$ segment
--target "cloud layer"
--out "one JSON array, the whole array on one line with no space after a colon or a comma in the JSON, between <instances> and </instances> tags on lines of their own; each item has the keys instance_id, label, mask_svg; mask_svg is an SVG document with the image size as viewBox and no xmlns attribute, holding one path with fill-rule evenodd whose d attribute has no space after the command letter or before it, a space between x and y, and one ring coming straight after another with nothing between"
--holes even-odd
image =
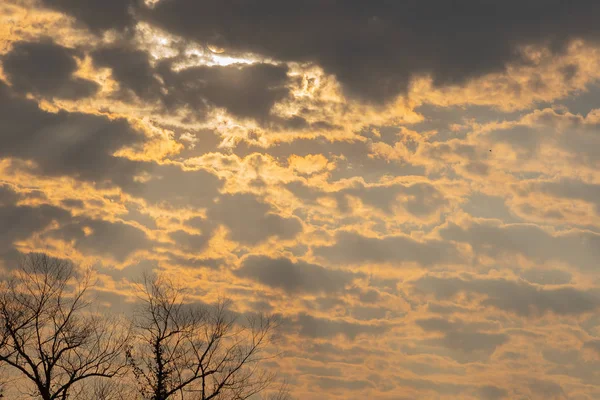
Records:
<instances>
[{"instance_id":1,"label":"cloud layer","mask_svg":"<svg viewBox=\"0 0 600 400\"><path fill-rule=\"evenodd\" d=\"M285 357L266 364L288 381L293 398L348 399L600 399L600 199L600 4L595 1L385 1L165 0L153 1L5 0L0 5L0 271L8 274L21 254L39 250L97 268L97 300L108 309L123 311L136 301L130 286L146 271L160 271L185 284L194 300L205 304L219 297L230 297L240 315L262 310L279 315L284 323L280 343Z\"/></svg>"}]
</instances>

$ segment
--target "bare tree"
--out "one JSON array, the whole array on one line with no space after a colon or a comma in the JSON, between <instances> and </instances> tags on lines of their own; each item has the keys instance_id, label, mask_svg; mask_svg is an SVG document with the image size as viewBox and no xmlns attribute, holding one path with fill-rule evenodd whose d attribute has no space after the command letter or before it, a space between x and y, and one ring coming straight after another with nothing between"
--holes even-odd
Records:
<instances>
[{"instance_id":1,"label":"bare tree","mask_svg":"<svg viewBox=\"0 0 600 400\"><path fill-rule=\"evenodd\" d=\"M85 381L95 378L110 378L125 371L126 365L124 354L128 344L129 329L116 321L103 318L88 311L90 304L86 294L91 285L89 272L78 276L76 266L70 262L40 254L31 254L24 257L17 270L11 278L3 280L0 287L0 341L3 345L0 349L0 363L17 372L33 385L32 394L44 400L64 400L71 397Z\"/></svg>"},{"instance_id":2,"label":"bare tree","mask_svg":"<svg viewBox=\"0 0 600 400\"><path fill-rule=\"evenodd\" d=\"M272 342L274 332L278 325L274 318L260 315L251 318L244 324L238 323L232 313L228 311L228 301L220 301L214 306L201 306L188 303L182 289L162 276L145 277L141 290L142 304L136 316L137 344L128 354L129 360L143 398L150 400L184 399L214 400L243 400L263 391L272 383L274 376L261 369L261 362L268 357L266 349Z\"/></svg>"}]
</instances>

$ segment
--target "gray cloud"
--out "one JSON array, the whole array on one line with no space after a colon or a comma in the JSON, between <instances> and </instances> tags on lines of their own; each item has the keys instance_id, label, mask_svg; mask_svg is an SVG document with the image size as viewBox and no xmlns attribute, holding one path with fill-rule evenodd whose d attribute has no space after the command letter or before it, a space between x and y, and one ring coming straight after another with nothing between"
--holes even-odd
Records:
<instances>
[{"instance_id":1,"label":"gray cloud","mask_svg":"<svg viewBox=\"0 0 600 400\"><path fill-rule=\"evenodd\" d=\"M64 209L45 204L34 206L17 205L17 201L24 198L9 187L3 184L0 188L0 224L3 228L0 233L0 257L11 257L15 251L13 245L16 241L28 239L35 233L40 233L56 222L59 226L44 232L42 237L50 237L63 240L72 243L75 248L87 254L112 257L118 260L124 260L128 255L137 250L150 248L151 244L145 233L132 226L122 223L91 219L86 217L74 217Z\"/></svg>"},{"instance_id":2,"label":"gray cloud","mask_svg":"<svg viewBox=\"0 0 600 400\"><path fill-rule=\"evenodd\" d=\"M572 274L566 271L553 269L528 269L521 273L521 276L529 282L538 284L543 285L562 285L570 283L572 279Z\"/></svg>"},{"instance_id":3,"label":"gray cloud","mask_svg":"<svg viewBox=\"0 0 600 400\"><path fill-rule=\"evenodd\" d=\"M61 223L67 221L71 218L71 214L67 211L60 208L47 205L40 205L35 207L16 204L23 197L7 185L0 185L0 226L3 226L0 230L0 257L4 258L11 257L14 253L14 243L18 241L27 239L35 233L39 232L46 228L54 221Z\"/></svg>"},{"instance_id":4,"label":"gray cloud","mask_svg":"<svg viewBox=\"0 0 600 400\"><path fill-rule=\"evenodd\" d=\"M153 101L162 98L161 87L161 83L157 76L157 74L150 62L148 53L144 51L122 46L118 47L107 47L94 50L90 55L97 67L106 67L111 68L113 77L119 84L122 89L130 90L139 97L147 101Z\"/></svg>"},{"instance_id":5,"label":"gray cloud","mask_svg":"<svg viewBox=\"0 0 600 400\"><path fill-rule=\"evenodd\" d=\"M170 68L162 68L161 71L168 93L173 95L173 101L179 101L196 108L203 108L206 102L210 105L224 108L234 115L241 117L262 120L266 119L274 103L288 95L289 91L285 86L287 79L287 65L259 64L250 65L240 64L234 64L226 66L204 66L188 68L174 73Z\"/></svg>"},{"instance_id":6,"label":"gray cloud","mask_svg":"<svg viewBox=\"0 0 600 400\"><path fill-rule=\"evenodd\" d=\"M481 254L496 258L509 255L520 254L541 263L553 260L563 261L584 270L592 270L597 267L600 256L600 235L587 231L578 231L574 230L554 235L548 233L536 225L524 224L497 225L488 222L474 222L464 228L452 223L439 231L442 238L451 241L464 242L470 244L476 254Z\"/></svg>"},{"instance_id":7,"label":"gray cloud","mask_svg":"<svg viewBox=\"0 0 600 400\"><path fill-rule=\"evenodd\" d=\"M528 386L532 393L537 397L545 399L564 400L568 399L568 397L565 393L561 385L557 383L547 380L535 379L531 379L528 384Z\"/></svg>"},{"instance_id":8,"label":"gray cloud","mask_svg":"<svg viewBox=\"0 0 600 400\"><path fill-rule=\"evenodd\" d=\"M448 203L443 194L434 186L428 183L417 183L409 185L397 184L382 186L367 186L361 183L356 183L352 186L335 192L327 192L314 187L310 187L299 181L294 181L285 185L293 194L306 201L314 203L319 197L332 196L336 199L339 210L343 212L350 212L348 196L356 197L366 204L379 209L389 214L393 212L396 207L402 207L411 214L421 218L432 214Z\"/></svg>"},{"instance_id":9,"label":"gray cloud","mask_svg":"<svg viewBox=\"0 0 600 400\"><path fill-rule=\"evenodd\" d=\"M251 118L264 122L268 119L271 108L278 101L289 95L289 90L286 86L288 67L284 65L277 65L262 63L248 64L233 64L225 66L197 66L174 71L170 60L163 61L153 68L146 52L125 46L99 48L92 53L95 65L111 68L113 78L119 82L122 88L130 91L145 101L160 101L165 113L177 107L186 107L192 109L197 118L201 119L209 108L214 107L224 108L233 115L244 118ZM294 121L281 121L279 122L289 124Z\"/></svg>"},{"instance_id":10,"label":"gray cloud","mask_svg":"<svg viewBox=\"0 0 600 400\"><path fill-rule=\"evenodd\" d=\"M357 390L363 390L369 388L374 388L375 386L372 382L365 380L348 380L321 376L316 379L316 385L322 389L334 389Z\"/></svg>"},{"instance_id":11,"label":"gray cloud","mask_svg":"<svg viewBox=\"0 0 600 400\"><path fill-rule=\"evenodd\" d=\"M432 185L427 183L416 183L411 185L404 185L400 184L388 186L368 187L361 185L357 187L343 190L339 193L352 195L357 197L367 204L377 207L389 213L393 211L394 206L401 205L411 214L422 217L429 215L434 212L447 203L442 193ZM399 196L403 196L403 199L398 199Z\"/></svg>"},{"instance_id":12,"label":"gray cloud","mask_svg":"<svg viewBox=\"0 0 600 400\"><path fill-rule=\"evenodd\" d=\"M598 39L596 17L600 11L595 1L568 3L556 1L542 3L511 0L500 3L465 0L457 4L432 0L422 1L388 2L381 0L370 1L367 5L363 1L325 2L314 0L299 3L271 0L249 3L215 0L199 2L192 0L161 1L152 11L140 12L154 23L175 33L203 43L212 42L235 51L251 51L281 60L315 62L337 77L349 94L372 101L384 101L406 90L410 77L416 74L431 73L438 85L456 84L488 72L501 71L508 62L521 61L516 46L527 44L549 44L554 51L560 51L569 40L575 38Z\"/></svg>"},{"instance_id":13,"label":"gray cloud","mask_svg":"<svg viewBox=\"0 0 600 400\"><path fill-rule=\"evenodd\" d=\"M365 262L382 263L391 263L414 262L426 266L441 263L445 264L458 261L459 257L455 248L451 244L433 240L419 242L405 236L390 236L382 238L375 238L362 236L356 233L341 231L336 234L336 243L330 246L314 247L313 252L317 255L338 263L361 263Z\"/></svg>"},{"instance_id":14,"label":"gray cloud","mask_svg":"<svg viewBox=\"0 0 600 400\"><path fill-rule=\"evenodd\" d=\"M487 357L493 353L497 347L507 342L509 338L506 334L481 332L480 330L493 329L497 327L493 324L487 323L465 323L460 320L451 321L443 318L430 318L415 321L417 325L427 332L438 332L443 334L442 338L427 339L423 342L432 345L442 346L450 350L468 354L473 353L481 353ZM457 359L463 361L464 358L462 354L457 354Z\"/></svg>"},{"instance_id":15,"label":"gray cloud","mask_svg":"<svg viewBox=\"0 0 600 400\"><path fill-rule=\"evenodd\" d=\"M119 222L111 222L86 218L74 218L67 223L56 229L51 230L44 234L50 237L71 242L76 249L84 253L100 256L105 256L112 257L120 261L124 261L131 253L141 249L147 249L151 247L151 242L144 232L130 225Z\"/></svg>"},{"instance_id":16,"label":"gray cloud","mask_svg":"<svg viewBox=\"0 0 600 400\"><path fill-rule=\"evenodd\" d=\"M77 99L94 95L100 87L94 82L73 76L77 69L77 64L75 58L77 51L56 44L49 40L44 40L39 42L15 42L10 52L1 57L4 72L12 84L14 90L21 92L29 92L49 97L56 97L70 99Z\"/></svg>"},{"instance_id":17,"label":"gray cloud","mask_svg":"<svg viewBox=\"0 0 600 400\"><path fill-rule=\"evenodd\" d=\"M593 292L583 291L570 287L563 287L552 289L545 289L523 282L518 282L499 279L477 279L465 280L457 278L440 278L432 276L424 276L413 283L414 287L421 292L434 294L437 299L450 299L460 293L477 293L487 297L481 304L520 315L525 317L539 315L550 312L560 315L577 315L597 310L600 305L600 298Z\"/></svg>"},{"instance_id":18,"label":"gray cloud","mask_svg":"<svg viewBox=\"0 0 600 400\"><path fill-rule=\"evenodd\" d=\"M600 11L596 1L585 0L574 3L555 0L545 3L510 0L500 3L463 0L459 4L440 2L435 0L396 2L377 0L366 3L356 0L337 2L307 1L300 3L266 0L250 3L216 0L178 0L162 1L150 9L137 0L88 1L84 4L77 0L43 0L43 4L72 16L95 32L113 28L122 30L132 26L138 20L148 21L171 32L202 44L212 44L224 47L232 52L253 52L282 61L315 62L337 77L348 94L364 100L380 103L406 91L412 76L431 73L437 85L459 84L487 73L501 71L511 62L527 62L519 52L519 45L545 44L555 53L561 52L572 39L597 40L600 34L595 20ZM572 75L567 70L564 79L568 80Z\"/></svg>"},{"instance_id":19,"label":"gray cloud","mask_svg":"<svg viewBox=\"0 0 600 400\"><path fill-rule=\"evenodd\" d=\"M552 182L545 182L535 183L527 186L530 190L534 190L561 198L581 200L595 205L596 213L600 215L600 185L586 183L582 181L571 179L561 179L563 180Z\"/></svg>"},{"instance_id":20,"label":"gray cloud","mask_svg":"<svg viewBox=\"0 0 600 400\"><path fill-rule=\"evenodd\" d=\"M190 234L182 230L178 230L170 234L170 237L176 242L177 246L180 246L188 251L195 252L200 252L207 248L210 238L210 234L199 234L201 235Z\"/></svg>"},{"instance_id":21,"label":"gray cloud","mask_svg":"<svg viewBox=\"0 0 600 400\"><path fill-rule=\"evenodd\" d=\"M141 169L141 164L111 155L117 150L125 146L138 143L143 139L143 135L135 130L123 119L111 120L100 116L62 111L52 113L39 109L35 102L18 97L5 85L0 82L0 138L2 142L0 149L0 158L12 157L35 162L38 166L35 172L45 175L57 176L65 175L84 180L100 183L110 182L122 185L132 185L134 174Z\"/></svg>"},{"instance_id":22,"label":"gray cloud","mask_svg":"<svg viewBox=\"0 0 600 400\"><path fill-rule=\"evenodd\" d=\"M300 335L315 338L330 338L339 335L343 335L353 341L357 336L362 334L371 335L381 334L392 328L388 325L374 325L348 322L343 320L333 320L314 317L307 314L301 313L292 322L293 326L297 328Z\"/></svg>"},{"instance_id":23,"label":"gray cloud","mask_svg":"<svg viewBox=\"0 0 600 400\"><path fill-rule=\"evenodd\" d=\"M548 108L536 111L526 116L524 120L505 128L493 130L483 135L492 143L501 142L508 143L520 153L520 158L525 159L539 154L543 145L550 145L558 147L566 153L572 163L596 167L600 161L600 157L595 150L600 144L600 138L598 134L600 126L593 117L579 115Z\"/></svg>"},{"instance_id":24,"label":"gray cloud","mask_svg":"<svg viewBox=\"0 0 600 400\"><path fill-rule=\"evenodd\" d=\"M297 218L285 218L275 213L269 204L259 201L254 195L248 194L221 195L218 202L210 207L207 213L209 221L225 225L230 231L230 239L245 244L255 245L271 237L276 236L281 239L292 239L302 231L302 225Z\"/></svg>"},{"instance_id":25,"label":"gray cloud","mask_svg":"<svg viewBox=\"0 0 600 400\"><path fill-rule=\"evenodd\" d=\"M322 267L318 265L307 263L302 261L294 262L286 258L281 258L275 259L263 256L250 256L243 260L242 266L233 272L238 276L252 279L268 286L282 289L289 293L329 293L338 292L342 290L356 278L356 275L350 272L331 270Z\"/></svg>"},{"instance_id":26,"label":"gray cloud","mask_svg":"<svg viewBox=\"0 0 600 400\"><path fill-rule=\"evenodd\" d=\"M150 178L149 180L142 183L137 182L126 185L124 188L127 192L135 196L143 198L149 202L155 204L161 204L165 203L169 206L184 207L194 206L195 207L206 207L211 204L214 198L218 195L219 189L222 185L222 181L217 177L211 173L204 170L190 171L184 171L179 165L162 165L145 163L139 165Z\"/></svg>"},{"instance_id":27,"label":"gray cloud","mask_svg":"<svg viewBox=\"0 0 600 400\"><path fill-rule=\"evenodd\" d=\"M600 339L594 339L596 340L591 340L585 343L584 346L586 348L592 349L594 351L600 356Z\"/></svg>"},{"instance_id":28,"label":"gray cloud","mask_svg":"<svg viewBox=\"0 0 600 400\"><path fill-rule=\"evenodd\" d=\"M104 30L115 28L121 30L131 26L135 22L131 12L134 5L139 3L139 0L87 0L83 2L79 0L42 0L42 4L53 9L64 12L69 15L74 17L93 31L99 33Z\"/></svg>"},{"instance_id":29,"label":"gray cloud","mask_svg":"<svg viewBox=\"0 0 600 400\"><path fill-rule=\"evenodd\" d=\"M485 385L487 386L483 386L476 391L481 400L498 400L502 399L507 398L509 394L506 389L495 386L489 385Z\"/></svg>"},{"instance_id":30,"label":"gray cloud","mask_svg":"<svg viewBox=\"0 0 600 400\"><path fill-rule=\"evenodd\" d=\"M465 391L469 386L457 383L437 382L432 380L420 379L408 379L399 377L394 380L400 385L410 387L420 390L431 391L435 392L439 394L457 396Z\"/></svg>"}]
</instances>

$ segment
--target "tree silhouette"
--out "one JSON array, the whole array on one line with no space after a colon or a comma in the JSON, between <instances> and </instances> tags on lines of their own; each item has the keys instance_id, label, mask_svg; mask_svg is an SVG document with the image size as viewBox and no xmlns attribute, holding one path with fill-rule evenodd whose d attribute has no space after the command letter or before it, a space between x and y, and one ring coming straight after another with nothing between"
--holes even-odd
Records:
<instances>
[{"instance_id":1,"label":"tree silhouette","mask_svg":"<svg viewBox=\"0 0 600 400\"><path fill-rule=\"evenodd\" d=\"M249 318L245 324L239 324L228 308L229 302L221 301L212 307L188 303L183 290L164 277L158 276L146 276L140 288L142 303L136 316L136 344L128 354L129 363L132 368L140 393L144 399L153 400L182 399L186 398L202 400L243 400L263 391L273 382L274 376L260 369L260 362L267 358L266 347L272 343L273 334L278 324L274 318L261 315ZM285 399L285 391L280 391L277 398Z\"/></svg>"},{"instance_id":2,"label":"tree silhouette","mask_svg":"<svg viewBox=\"0 0 600 400\"><path fill-rule=\"evenodd\" d=\"M118 321L90 313L87 292L91 285L89 271L79 274L75 265L70 262L40 254L30 254L23 258L17 270L10 277L0 281L0 363L18 373L32 384L31 395L46 400L64 400L75 397L87 381L110 378L125 372L127 364L124 355L128 342L130 329L125 325L119 325Z\"/></svg>"}]
</instances>

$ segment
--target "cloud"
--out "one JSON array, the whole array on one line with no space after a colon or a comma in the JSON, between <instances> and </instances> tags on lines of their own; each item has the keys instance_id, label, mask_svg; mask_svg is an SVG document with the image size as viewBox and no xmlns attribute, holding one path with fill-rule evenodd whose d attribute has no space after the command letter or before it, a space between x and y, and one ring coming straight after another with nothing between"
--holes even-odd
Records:
<instances>
[{"instance_id":1,"label":"cloud","mask_svg":"<svg viewBox=\"0 0 600 400\"><path fill-rule=\"evenodd\" d=\"M49 231L44 234L48 237L62 240L72 244L74 248L85 254L114 258L119 261L124 261L129 255L138 250L151 248L152 243L144 232L130 225L120 222L110 222L102 220L95 220L87 218L72 218L71 220L60 227Z\"/></svg>"},{"instance_id":2,"label":"cloud","mask_svg":"<svg viewBox=\"0 0 600 400\"><path fill-rule=\"evenodd\" d=\"M314 338L331 338L341 334L351 340L355 340L359 335L376 335L381 334L392 328L388 325L374 325L348 322L343 320L333 320L315 317L301 312L293 321L294 326L299 329L298 333L303 336Z\"/></svg>"},{"instance_id":3,"label":"cloud","mask_svg":"<svg viewBox=\"0 0 600 400\"><path fill-rule=\"evenodd\" d=\"M160 101L163 107L163 112L169 113L175 108L191 109L199 120L205 117L206 112L213 108L223 108L236 117L253 119L264 122L269 118L270 111L274 104L288 96L287 79L288 67L284 65L276 65L264 63L219 65L207 66L195 66L174 70L170 60L161 61L155 68L151 63L147 52L123 45L96 49L91 54L95 64L100 67L111 67L113 77L120 85L121 89L131 91L139 98L148 102Z\"/></svg>"},{"instance_id":4,"label":"cloud","mask_svg":"<svg viewBox=\"0 0 600 400\"><path fill-rule=\"evenodd\" d=\"M0 138L2 142L0 149L0 158L11 157L34 162L37 167L34 171L42 175L57 176L67 176L100 184L107 182L122 185L132 184L133 177L141 168L141 164L122 158L113 156L114 152L125 146L137 144L143 139L143 135L135 130L123 119L111 120L105 117L83 113L62 111L52 113L39 109L35 102L16 96L9 87L0 82Z\"/></svg>"},{"instance_id":5,"label":"cloud","mask_svg":"<svg viewBox=\"0 0 600 400\"><path fill-rule=\"evenodd\" d=\"M600 139L598 133L600 129L600 115L597 110L593 110L584 116L561 110L547 108L533 111L518 120L504 123L494 123L483 126L476 140L480 143L487 143L491 145L502 143L509 144L518 156L517 160L510 160L522 163L535 156L543 158L547 154L554 154L554 157L563 157L571 164L597 167L600 160L600 156L593 150L600 145ZM559 150L559 153L548 152L552 149ZM519 168L518 164L513 166Z\"/></svg>"},{"instance_id":6,"label":"cloud","mask_svg":"<svg viewBox=\"0 0 600 400\"><path fill-rule=\"evenodd\" d=\"M314 254L320 256L337 263L348 263L352 264L369 262L374 263L396 263L400 264L413 262L425 266L452 263L460 259L457 251L451 244L435 240L431 240L420 242L405 236L389 236L380 238L363 236L352 232L341 231L336 234L336 243L330 246L318 246L313 249Z\"/></svg>"},{"instance_id":7,"label":"cloud","mask_svg":"<svg viewBox=\"0 0 600 400\"><path fill-rule=\"evenodd\" d=\"M495 386L489 385L485 385L487 386L483 386L477 390L478 395L480 396L481 400L498 400L502 399L507 398L509 394L507 390L503 388Z\"/></svg>"},{"instance_id":8,"label":"cloud","mask_svg":"<svg viewBox=\"0 0 600 400\"><path fill-rule=\"evenodd\" d=\"M296 217L285 218L277 214L268 203L261 202L253 194L234 194L221 196L218 201L210 207L207 213L209 221L225 225L229 230L231 239L243 244L255 245L275 236L281 239L292 239L303 230L302 225Z\"/></svg>"},{"instance_id":9,"label":"cloud","mask_svg":"<svg viewBox=\"0 0 600 400\"><path fill-rule=\"evenodd\" d=\"M140 98L150 102L161 98L161 81L157 78L157 74L150 62L149 56L145 51L127 47L123 45L96 49L90 54L96 66L111 68L112 76L119 84L121 89L126 90L130 90Z\"/></svg>"},{"instance_id":10,"label":"cloud","mask_svg":"<svg viewBox=\"0 0 600 400\"><path fill-rule=\"evenodd\" d=\"M432 184L423 182L408 184L397 183L367 184L358 181L333 191L332 188L310 187L299 181L294 181L285 186L297 196L307 201L316 202L319 197L333 196L336 200L339 211L346 212L351 210L348 196L358 198L364 204L378 209L388 214L407 212L418 218L425 218L439 210L448 203L442 192Z\"/></svg>"},{"instance_id":11,"label":"cloud","mask_svg":"<svg viewBox=\"0 0 600 400\"><path fill-rule=\"evenodd\" d=\"M592 291L584 291L569 287L562 287L550 289L546 289L523 282L519 282L500 279L477 279L465 280L457 278L442 278L431 276L425 276L413 282L414 288L424 293L432 294L438 299L451 299L460 293L472 293L486 296L480 304L526 317L539 316L549 312L561 315L578 315L595 311L600 307L600 299L597 294Z\"/></svg>"},{"instance_id":12,"label":"cloud","mask_svg":"<svg viewBox=\"0 0 600 400\"><path fill-rule=\"evenodd\" d=\"M143 18L171 32L202 43L214 43L233 52L252 52L279 60L317 63L339 80L348 94L370 101L381 102L407 91L411 76L430 73L438 85L458 84L487 73L505 70L506 63L522 61L519 46L547 43L557 53L568 40L579 38L596 40L600 34L594 17L598 12L598 5L593 1L584 1L574 4L554 1L541 7L535 3L524 3L513 0L495 3L466 0L459 5L431 0L401 2L371 1L367 4L361 1L325 2L314 0L300 3L266 0L250 4L228 1L212 0L199 3L193 0L160 1L152 10L142 10Z\"/></svg>"},{"instance_id":13,"label":"cloud","mask_svg":"<svg viewBox=\"0 0 600 400\"><path fill-rule=\"evenodd\" d=\"M242 277L249 278L268 286L281 289L291 294L298 293L325 293L329 294L341 291L357 277L354 273L342 271L326 269L318 265L308 263L301 261L295 262L283 257L275 259L263 256L251 256L244 259L240 268L234 271L235 275Z\"/></svg>"},{"instance_id":14,"label":"cloud","mask_svg":"<svg viewBox=\"0 0 600 400\"><path fill-rule=\"evenodd\" d=\"M567 271L552 269L543 269L536 268L532 269L529 269L525 271L520 275L529 282L541 285L562 285L569 284L572 280L572 274Z\"/></svg>"},{"instance_id":15,"label":"cloud","mask_svg":"<svg viewBox=\"0 0 600 400\"><path fill-rule=\"evenodd\" d=\"M381 186L371 186L367 187L360 185L356 187L340 191L340 193L347 194L358 197L365 203L381 209L386 212L391 213L395 207L401 206L405 210L414 215L420 217L424 217L433 213L447 203L447 201L442 193L434 186L428 183L416 183L409 185L396 184Z\"/></svg>"},{"instance_id":16,"label":"cloud","mask_svg":"<svg viewBox=\"0 0 600 400\"><path fill-rule=\"evenodd\" d=\"M474 222L465 227L451 223L439 231L444 240L468 243L477 255L484 255L498 259L504 256L519 254L539 263L543 263L553 260L561 261L583 270L592 270L597 267L600 254L600 235L589 231L573 230L553 235L536 225L526 224L514 224L500 225L490 222Z\"/></svg>"},{"instance_id":17,"label":"cloud","mask_svg":"<svg viewBox=\"0 0 600 400\"><path fill-rule=\"evenodd\" d=\"M417 325L427 332L438 332L443 334L442 338L427 339L424 342L430 345L442 346L455 352L471 355L478 352L488 358L498 347L508 342L509 336L503 333L493 333L481 332L478 330L494 328L493 324L483 323L465 323L460 320L452 321L441 318L430 318L415 321ZM464 354L455 354L454 357L461 361L465 361Z\"/></svg>"},{"instance_id":18,"label":"cloud","mask_svg":"<svg viewBox=\"0 0 600 400\"><path fill-rule=\"evenodd\" d=\"M6 258L14 249L14 242L28 239L35 233L40 232L55 222L63 223L69 221L71 214L66 210L48 205L29 206L16 204L23 197L7 185L0 185L0 225L2 228L0 231L0 257Z\"/></svg>"},{"instance_id":19,"label":"cloud","mask_svg":"<svg viewBox=\"0 0 600 400\"><path fill-rule=\"evenodd\" d=\"M335 378L321 376L316 379L316 385L322 389L340 389L356 391L357 390L363 390L369 388L374 388L375 386L372 382L365 380L347 380Z\"/></svg>"},{"instance_id":20,"label":"cloud","mask_svg":"<svg viewBox=\"0 0 600 400\"><path fill-rule=\"evenodd\" d=\"M121 30L131 26L134 22L133 16L131 12L133 7L137 0L86 0L84 3L79 0L42 0L42 4L48 7L65 13L73 17L79 22L83 24L93 31L99 33L104 30L113 29L117 29Z\"/></svg>"},{"instance_id":21,"label":"cloud","mask_svg":"<svg viewBox=\"0 0 600 400\"><path fill-rule=\"evenodd\" d=\"M547 380L535 379L531 379L528 386L532 394L541 398L548 399L563 400L568 398L560 384Z\"/></svg>"},{"instance_id":22,"label":"cloud","mask_svg":"<svg viewBox=\"0 0 600 400\"><path fill-rule=\"evenodd\" d=\"M596 184L591 184L578 180L566 178L558 181L533 183L529 185L527 185L529 190L538 191L559 198L581 200L594 205L597 214L600 215L600 185Z\"/></svg>"},{"instance_id":23,"label":"cloud","mask_svg":"<svg viewBox=\"0 0 600 400\"><path fill-rule=\"evenodd\" d=\"M3 69L11 83L14 90L23 93L29 92L38 95L62 98L74 100L94 95L100 87L94 82L73 76L77 69L76 51L56 44L49 40L44 40L39 42L18 42L14 43L11 51L1 57Z\"/></svg>"},{"instance_id":24,"label":"cloud","mask_svg":"<svg viewBox=\"0 0 600 400\"><path fill-rule=\"evenodd\" d=\"M174 101L184 102L187 106L199 108L203 108L203 101L214 107L224 108L237 117L263 120L267 118L272 107L275 103L288 95L289 91L285 86L288 68L284 65L277 65L256 63L251 65L243 64L233 64L225 66L203 66L193 67L174 72L169 68L163 68L161 76L164 81L169 94L173 96Z\"/></svg>"},{"instance_id":25,"label":"cloud","mask_svg":"<svg viewBox=\"0 0 600 400\"><path fill-rule=\"evenodd\" d=\"M204 170L184 170L179 165L140 163L139 167L148 179L142 182L133 182L123 187L127 192L135 196L140 197L152 204L164 204L177 207L182 207L192 206L200 208L206 207L212 203L222 185L222 181L216 175Z\"/></svg>"}]
</instances>

